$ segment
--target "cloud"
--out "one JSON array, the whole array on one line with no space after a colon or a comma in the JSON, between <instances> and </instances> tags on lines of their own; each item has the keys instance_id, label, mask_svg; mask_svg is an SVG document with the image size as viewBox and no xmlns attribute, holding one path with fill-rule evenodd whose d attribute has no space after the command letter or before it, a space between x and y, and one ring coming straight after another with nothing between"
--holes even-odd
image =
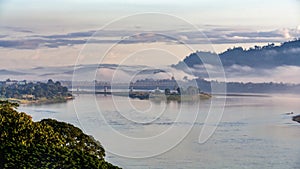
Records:
<instances>
[{"instance_id":1,"label":"cloud","mask_svg":"<svg viewBox=\"0 0 300 169\"><path fill-rule=\"evenodd\" d=\"M119 42L119 43L124 44L141 43L149 43L162 42L181 43L180 40L173 36L167 34L161 33L149 33L145 32L147 33L141 33L126 37L120 41Z\"/></svg>"},{"instance_id":2,"label":"cloud","mask_svg":"<svg viewBox=\"0 0 300 169\"><path fill-rule=\"evenodd\" d=\"M149 32L141 30L93 30L73 32L62 34L45 35L41 34L32 35L35 32L21 28L9 28L13 31L20 32L26 32L31 34L24 34L18 39L5 35L1 35L0 38L5 37L5 40L0 40L0 47L22 49L35 49L43 47L53 48L57 48L61 46L69 46L88 43L99 44L112 44L117 43L126 44L149 43L153 43L160 42L182 44L180 43L191 44L207 44L211 43L215 44L256 43L282 42L288 40L298 37L300 32L298 28L292 29L287 28L262 31L242 28L233 28L227 27L221 28L208 28L203 31L180 30L156 31Z\"/></svg>"},{"instance_id":3,"label":"cloud","mask_svg":"<svg viewBox=\"0 0 300 169\"><path fill-rule=\"evenodd\" d=\"M288 39L292 37L292 35L291 35L289 30L287 29L284 29L280 30L281 33L284 38Z\"/></svg>"},{"instance_id":4,"label":"cloud","mask_svg":"<svg viewBox=\"0 0 300 169\"><path fill-rule=\"evenodd\" d=\"M218 68L212 65L201 66L197 66L188 70L180 70L167 66L159 68L160 69L140 65L134 66L122 65L120 66L112 64L103 64L99 65L95 64L89 65L78 65L75 69L75 73L73 66L42 67L38 67L31 69L24 69L12 70L4 69L0 70L0 79L6 79L8 78L21 80L25 79L30 80L43 80L51 78L57 80L72 80L73 76L75 81L95 80L102 81L110 81L128 83L133 80L149 78L156 79L162 79L174 76L176 80L182 80L186 77L189 79L194 79L198 77L204 78L210 80L218 80L223 81L224 79ZM247 66L234 65L229 67L224 68L226 77L225 78L227 82L274 82L293 83L300 84L300 80L299 76L300 72L300 66L280 66L272 68L254 68Z\"/></svg>"},{"instance_id":5,"label":"cloud","mask_svg":"<svg viewBox=\"0 0 300 169\"><path fill-rule=\"evenodd\" d=\"M149 43L162 42L172 42L177 43L176 39L167 36L162 34L145 33L137 34L127 37L123 37L123 39L104 39L106 38L100 39L96 36L90 39L84 38L86 39L81 39L85 37L89 37L88 34L84 33L75 33L77 34L63 35L55 35L43 36L39 38L37 37L32 39L28 38L28 39L25 38L17 40L0 40L0 47L6 48L25 49L34 49L47 47L48 48L58 48L62 46L67 46L80 45L88 43L93 44L111 44L115 43L124 44ZM76 39L73 38L78 38L80 37L80 39Z\"/></svg>"},{"instance_id":6,"label":"cloud","mask_svg":"<svg viewBox=\"0 0 300 169\"><path fill-rule=\"evenodd\" d=\"M3 69L0 70L0 75L11 76L20 76L28 74L27 73L15 71Z\"/></svg>"},{"instance_id":7,"label":"cloud","mask_svg":"<svg viewBox=\"0 0 300 169\"><path fill-rule=\"evenodd\" d=\"M282 81L292 83L296 83L300 84L300 76L299 78L300 71L300 67L298 66L279 66L272 70L269 70L267 73L271 76L274 81L280 82ZM267 76L266 77L267 79Z\"/></svg>"},{"instance_id":8,"label":"cloud","mask_svg":"<svg viewBox=\"0 0 300 169\"><path fill-rule=\"evenodd\" d=\"M87 65L67 66L43 67L39 67L28 69L4 70L0 70L0 79L6 79L8 78L20 80L26 79L27 80L44 80L49 78L57 80L65 80L86 81L90 81L94 80L103 81L129 83L130 81L134 81L138 79L143 79L147 78L152 79L163 79L167 78L169 79L173 76L177 80L181 80L185 78L192 79L196 78L196 77L183 71L179 70L166 66L159 68L154 68L149 66L141 65L136 65L132 66L126 65L104 64L96 65L98 64L85 64Z\"/></svg>"},{"instance_id":9,"label":"cloud","mask_svg":"<svg viewBox=\"0 0 300 169\"><path fill-rule=\"evenodd\" d=\"M0 38L4 38L9 36L8 35L0 35Z\"/></svg>"},{"instance_id":10,"label":"cloud","mask_svg":"<svg viewBox=\"0 0 300 169\"><path fill-rule=\"evenodd\" d=\"M242 66L235 64L227 68L227 71L233 72L237 71L235 72L241 72L239 71L250 73L248 72L252 72L256 70L255 69L248 66Z\"/></svg>"},{"instance_id":11,"label":"cloud","mask_svg":"<svg viewBox=\"0 0 300 169\"><path fill-rule=\"evenodd\" d=\"M48 35L40 36L38 36L36 35L32 37L38 37L52 39L61 39L76 38L81 38L90 37L97 31L85 31L81 32L77 32L65 34Z\"/></svg>"},{"instance_id":12,"label":"cloud","mask_svg":"<svg viewBox=\"0 0 300 169\"><path fill-rule=\"evenodd\" d=\"M234 66L226 67L224 69L225 73L227 82L276 82L291 83L300 84L300 80L299 76L300 72L300 66L280 66L272 68L253 68L248 66L232 65ZM213 76L208 76L208 74L207 73L205 77L205 69L203 69L193 68L193 72L194 74L206 79L213 80L218 80L223 81L224 77L220 76L220 74L216 73L211 73L209 74ZM209 72L213 72L218 70L214 67L214 66L210 66L206 71Z\"/></svg>"},{"instance_id":13,"label":"cloud","mask_svg":"<svg viewBox=\"0 0 300 169\"><path fill-rule=\"evenodd\" d=\"M204 32L207 36L212 42L217 44L234 43L262 43L277 42L281 42L293 39L299 37L299 31L296 29L291 29L287 28L270 30L263 31L259 31L250 29L241 29L241 30L234 28L231 29L229 28L225 29L212 29Z\"/></svg>"},{"instance_id":14,"label":"cloud","mask_svg":"<svg viewBox=\"0 0 300 169\"><path fill-rule=\"evenodd\" d=\"M64 46L69 46L86 44L87 42L87 40L83 40L63 39L21 39L19 40L0 40L0 47L6 48L23 49L29 49L48 48L58 48ZM116 42L118 41L104 40L90 40L89 43L101 43L105 44L106 43L111 43Z\"/></svg>"},{"instance_id":15,"label":"cloud","mask_svg":"<svg viewBox=\"0 0 300 169\"><path fill-rule=\"evenodd\" d=\"M251 31L247 32L235 32L227 34L225 35L228 37L235 37L235 36L247 38L271 38L282 37L282 33L276 30L274 31L265 31L249 32Z\"/></svg>"},{"instance_id":16,"label":"cloud","mask_svg":"<svg viewBox=\"0 0 300 169\"><path fill-rule=\"evenodd\" d=\"M4 29L16 32L25 33L34 33L34 31L21 27L6 26L2 27L2 29Z\"/></svg>"}]
</instances>

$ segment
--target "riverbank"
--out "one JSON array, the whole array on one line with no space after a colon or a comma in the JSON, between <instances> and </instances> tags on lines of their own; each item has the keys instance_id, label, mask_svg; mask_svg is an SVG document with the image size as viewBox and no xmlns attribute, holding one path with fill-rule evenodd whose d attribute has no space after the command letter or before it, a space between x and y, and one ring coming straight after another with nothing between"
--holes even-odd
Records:
<instances>
[{"instance_id":1,"label":"riverbank","mask_svg":"<svg viewBox=\"0 0 300 169\"><path fill-rule=\"evenodd\" d=\"M213 96L212 95L205 93L198 93L200 94L190 95L184 95L172 94L168 95L162 94L151 94L150 96L150 100L154 100L157 101L161 100L174 101L191 101L204 100L209 99Z\"/></svg>"},{"instance_id":2,"label":"riverbank","mask_svg":"<svg viewBox=\"0 0 300 169\"><path fill-rule=\"evenodd\" d=\"M213 96L210 94L202 92L197 94L191 95L170 94L165 95L164 93L159 93L159 94L148 92L150 91L142 91L126 92L118 91L114 92L108 91L110 92L94 91L74 91L71 93L75 95L84 94L89 94L106 95L110 95L126 97L141 99L160 100L187 101L202 100L209 99Z\"/></svg>"},{"instance_id":3,"label":"riverbank","mask_svg":"<svg viewBox=\"0 0 300 169\"><path fill-rule=\"evenodd\" d=\"M42 98L29 100L29 99L10 98L3 99L3 100L7 100L11 102L17 103L23 105L30 105L35 104L33 105L47 104L64 103L68 101L69 100L73 100L74 98L73 96L70 96L66 97L60 97L48 98L44 97Z\"/></svg>"}]
</instances>

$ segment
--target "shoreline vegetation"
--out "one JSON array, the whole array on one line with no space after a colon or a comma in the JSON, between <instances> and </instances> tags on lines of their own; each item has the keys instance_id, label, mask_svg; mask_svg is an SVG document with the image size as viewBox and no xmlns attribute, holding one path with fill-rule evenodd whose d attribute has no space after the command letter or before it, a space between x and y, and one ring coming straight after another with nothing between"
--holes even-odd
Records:
<instances>
[{"instance_id":1,"label":"shoreline vegetation","mask_svg":"<svg viewBox=\"0 0 300 169\"><path fill-rule=\"evenodd\" d=\"M73 100L74 98L73 96L70 96L66 97L55 97L50 99L45 97L43 98L41 98L33 100L23 99L14 98L0 99L2 100L6 100L10 102L16 103L24 105L32 105L32 104L36 105L47 104L64 103L70 100Z\"/></svg>"},{"instance_id":2,"label":"shoreline vegetation","mask_svg":"<svg viewBox=\"0 0 300 169\"><path fill-rule=\"evenodd\" d=\"M16 110L19 104L6 101L0 101L0 126L1 130L0 135L0 168L79 168L102 169L119 169L119 167L105 161L105 151L101 143L93 138L93 137L82 132L82 130L69 123L61 122L54 119L45 119L36 122L32 120L32 117L23 112L19 112Z\"/></svg>"},{"instance_id":3,"label":"shoreline vegetation","mask_svg":"<svg viewBox=\"0 0 300 169\"><path fill-rule=\"evenodd\" d=\"M191 88L191 87L185 91L184 92L184 93L179 90L175 92L171 92L169 89L165 89L165 93L157 90L153 92L147 91L131 91L127 92L125 91L121 92L105 91L83 91L85 90L79 91L73 91L73 94L92 94L105 95L103 96L110 95L125 97L128 97L134 99L148 100L159 101L164 101L162 100L171 101L189 101L204 100L209 99L214 96L210 94L203 92L199 92L199 88Z\"/></svg>"},{"instance_id":4,"label":"shoreline vegetation","mask_svg":"<svg viewBox=\"0 0 300 169\"><path fill-rule=\"evenodd\" d=\"M5 81L0 83L0 100L12 102L20 104L44 104L63 103L68 101L74 99L73 95L69 92L68 88L64 86L63 87L59 81L55 82L51 79L49 79L46 83L40 82L28 82L25 80L21 81L17 81L8 79Z\"/></svg>"},{"instance_id":5,"label":"shoreline vegetation","mask_svg":"<svg viewBox=\"0 0 300 169\"><path fill-rule=\"evenodd\" d=\"M213 96L207 93L203 93L187 94L184 95L176 93L165 94L161 93L157 93L141 92L130 92L129 95L130 98L146 99L152 100L155 101L164 101L162 100L171 101L194 101L210 99Z\"/></svg>"}]
</instances>

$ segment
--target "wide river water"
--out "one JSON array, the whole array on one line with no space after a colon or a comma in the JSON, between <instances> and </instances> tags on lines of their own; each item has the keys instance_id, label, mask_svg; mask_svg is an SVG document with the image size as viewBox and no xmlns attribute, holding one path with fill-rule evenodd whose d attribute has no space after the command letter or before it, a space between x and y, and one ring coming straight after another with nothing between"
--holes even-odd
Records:
<instances>
[{"instance_id":1,"label":"wide river water","mask_svg":"<svg viewBox=\"0 0 300 169\"><path fill-rule=\"evenodd\" d=\"M43 105L23 105L18 109L31 115L35 121L47 118L52 118L74 124L100 141L106 150L106 160L114 164L128 169L171 168L185 169L190 168L221 169L219 168L238 169L248 168L255 169L259 168L282 169L300 169L300 123L293 122L291 119L293 115L300 114L300 95L236 96L227 96L223 112L223 96L216 96L214 104L209 100L197 102L172 102L130 99L125 97L95 95L78 95L74 100L66 103ZM199 136L204 124L212 128L217 127L214 133L210 136L208 131L202 137L207 137L204 142L199 142ZM207 115L216 119L208 122ZM217 124L219 115L222 115L221 121ZM292 115L286 114L293 111Z\"/></svg>"}]
</instances>

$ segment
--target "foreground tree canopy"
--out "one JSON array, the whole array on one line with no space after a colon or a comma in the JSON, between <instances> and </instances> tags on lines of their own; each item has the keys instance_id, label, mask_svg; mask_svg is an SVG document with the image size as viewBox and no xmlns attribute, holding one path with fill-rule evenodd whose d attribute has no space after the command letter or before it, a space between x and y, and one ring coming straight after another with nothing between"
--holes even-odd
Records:
<instances>
[{"instance_id":1,"label":"foreground tree canopy","mask_svg":"<svg viewBox=\"0 0 300 169\"><path fill-rule=\"evenodd\" d=\"M39 122L33 122L31 117L23 112L19 113L14 109L18 107L18 104L5 101L0 101L0 168L92 168L111 169L119 168L109 163L104 160L105 152L101 144L92 137L85 134L78 128L73 125L51 119L45 119Z\"/></svg>"}]
</instances>

